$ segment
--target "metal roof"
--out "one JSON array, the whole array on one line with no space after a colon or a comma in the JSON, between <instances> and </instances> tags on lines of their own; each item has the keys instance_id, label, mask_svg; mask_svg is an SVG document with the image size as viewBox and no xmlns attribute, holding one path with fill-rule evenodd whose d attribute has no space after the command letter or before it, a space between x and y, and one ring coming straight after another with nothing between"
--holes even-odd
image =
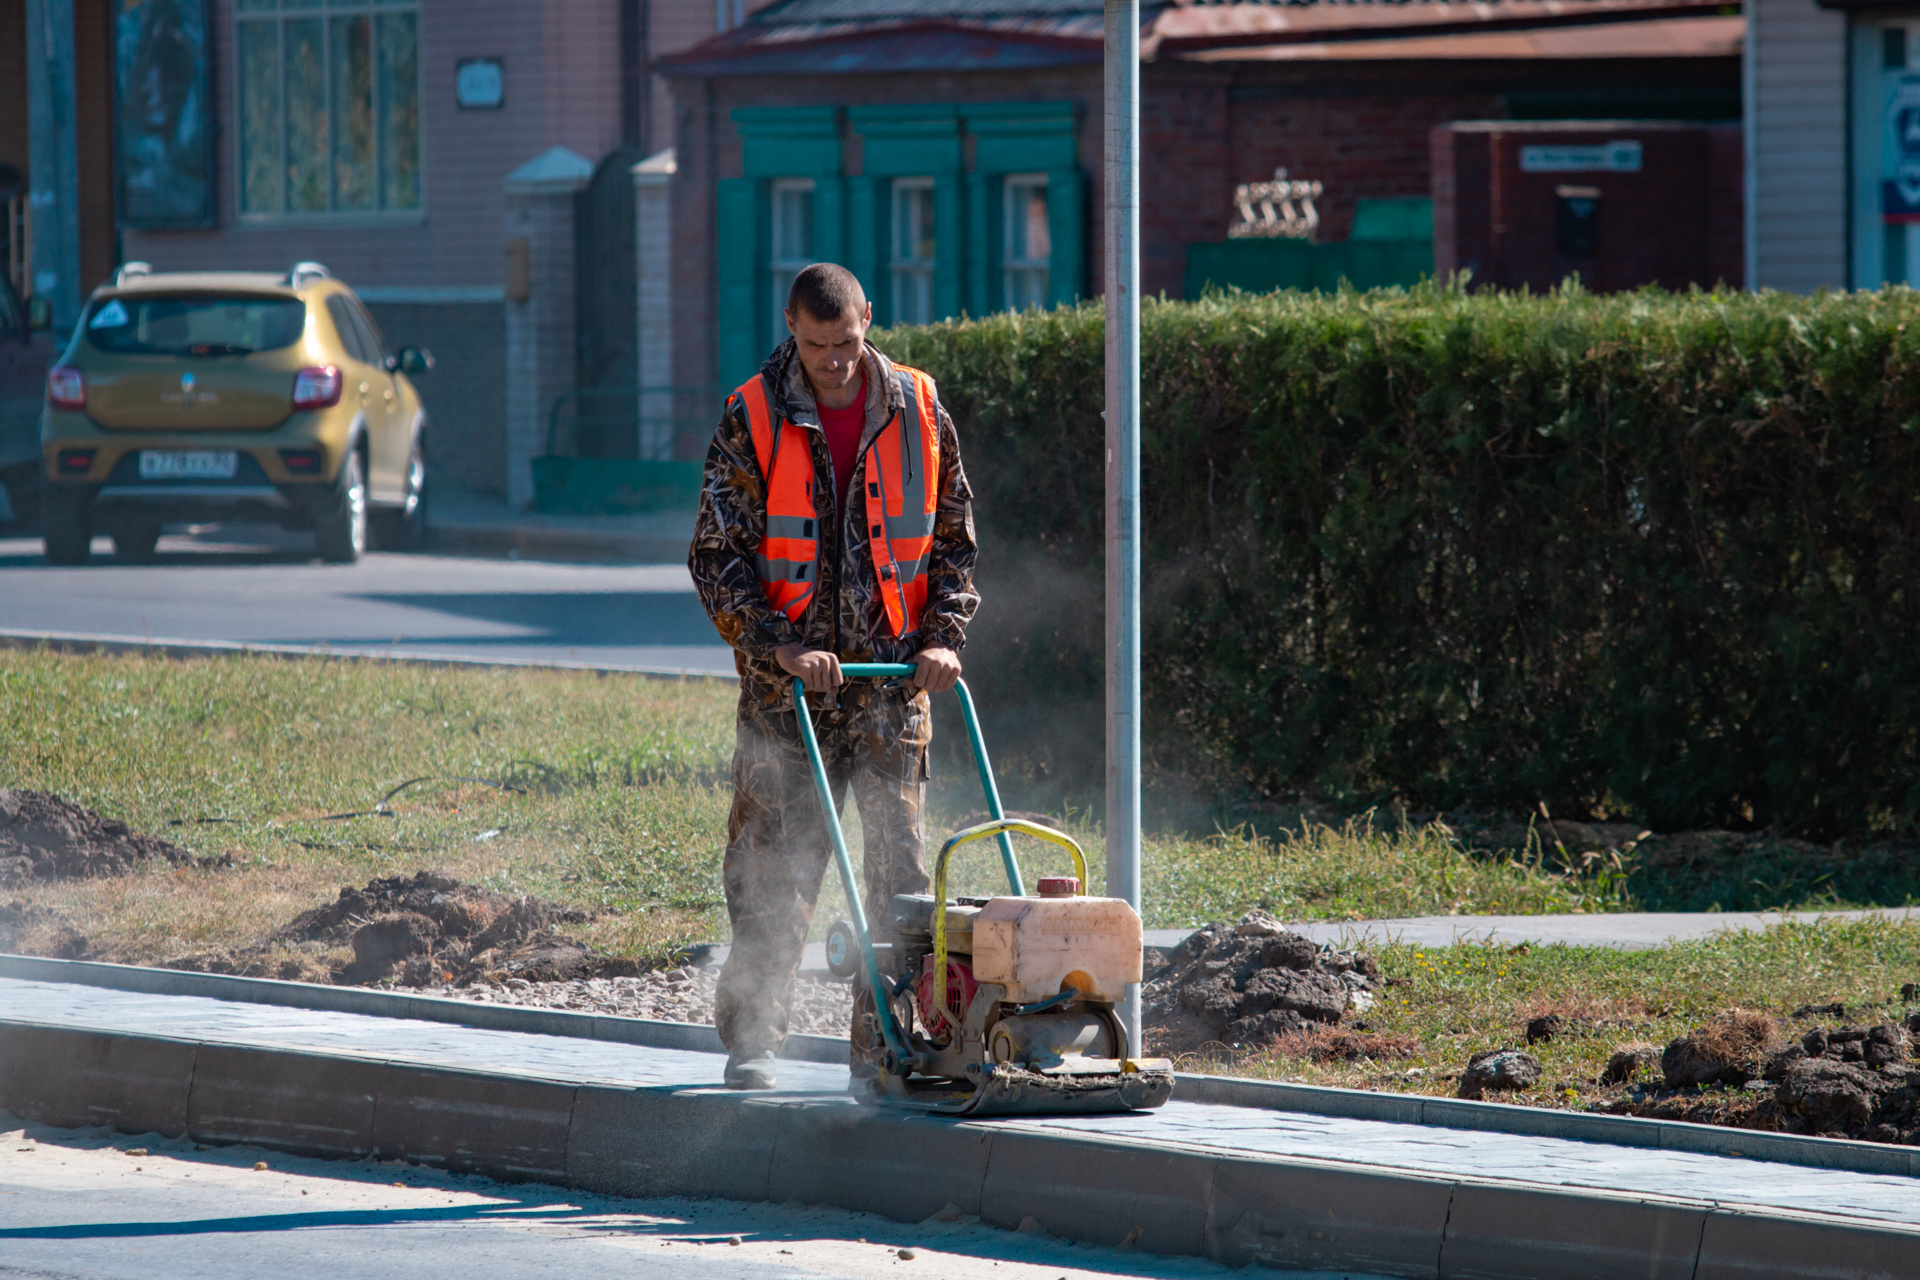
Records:
<instances>
[{"instance_id":1,"label":"metal roof","mask_svg":"<svg viewBox=\"0 0 1920 1280\"><path fill-rule=\"evenodd\" d=\"M1008 69L1098 61L1103 39L1102 0L780 0L752 14L744 25L660 61L667 74L697 76L936 69ZM1210 56L1208 60L1312 56L1279 52L1285 45L1369 45L1403 41L1417 35L1428 39L1617 24L1641 28L1650 22L1730 16L1724 0L1169 0L1142 4L1142 60ZM1718 48L1724 41L1716 26L1671 35L1639 30L1610 39L1565 36L1546 41L1570 57L1575 49L1630 48L1638 41L1671 57L1683 49ZM1465 42L1443 42L1424 45L1422 57L1487 56ZM1510 39L1500 46L1516 57L1527 41ZM1373 56L1358 48L1337 56L1362 58Z\"/></svg>"}]
</instances>

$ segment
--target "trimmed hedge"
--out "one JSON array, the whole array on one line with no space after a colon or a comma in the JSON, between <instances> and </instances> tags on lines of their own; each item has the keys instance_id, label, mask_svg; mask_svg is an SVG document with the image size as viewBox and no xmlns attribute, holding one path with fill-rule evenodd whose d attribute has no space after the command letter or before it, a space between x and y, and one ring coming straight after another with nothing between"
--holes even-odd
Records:
<instances>
[{"instance_id":1,"label":"trimmed hedge","mask_svg":"<svg viewBox=\"0 0 1920 1280\"><path fill-rule=\"evenodd\" d=\"M1920 803L1915 746L1920 713L1920 296L1906 289L1811 297L1723 292L1523 295L1424 286L1366 293L1231 295L1149 304L1143 317L1147 743L1157 772L1266 795L1305 790L1347 805L1551 807L1557 816L1626 815L1661 829L1774 826L1802 837L1908 828ZM1103 459L1100 310L1090 305L876 334L893 357L933 373L962 431L981 533L983 608L967 656L999 752L1070 792L1098 779L1100 762Z\"/></svg>"}]
</instances>

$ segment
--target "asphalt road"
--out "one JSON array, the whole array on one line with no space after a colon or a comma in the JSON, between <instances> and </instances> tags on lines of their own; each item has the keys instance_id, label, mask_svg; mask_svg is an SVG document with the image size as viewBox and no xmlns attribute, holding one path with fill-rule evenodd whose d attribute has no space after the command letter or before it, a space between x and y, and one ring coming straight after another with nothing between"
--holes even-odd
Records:
<instances>
[{"instance_id":1,"label":"asphalt road","mask_svg":"<svg viewBox=\"0 0 1920 1280\"><path fill-rule=\"evenodd\" d=\"M165 536L153 565L124 565L113 561L106 539L95 541L96 562L76 569L46 566L37 538L0 538L0 632L51 633L152 641L219 641L421 657L562 663L659 672L734 673L730 650L717 639L680 565L591 565L372 553L353 566L322 565L312 560L310 537L267 528L235 528Z\"/></svg>"},{"instance_id":2,"label":"asphalt road","mask_svg":"<svg viewBox=\"0 0 1920 1280\"><path fill-rule=\"evenodd\" d=\"M1227 1276L1228 1269L1205 1261L1149 1257L984 1228L970 1220L912 1225L831 1210L707 1201L617 1200L536 1184L504 1184L405 1165L301 1159L245 1147L197 1149L190 1141L33 1126L0 1112L0 1276L98 1280L416 1280L452 1276L473 1280L555 1277L577 1280L870 1280L922 1277L926 1280L1180 1280Z\"/></svg>"}]
</instances>

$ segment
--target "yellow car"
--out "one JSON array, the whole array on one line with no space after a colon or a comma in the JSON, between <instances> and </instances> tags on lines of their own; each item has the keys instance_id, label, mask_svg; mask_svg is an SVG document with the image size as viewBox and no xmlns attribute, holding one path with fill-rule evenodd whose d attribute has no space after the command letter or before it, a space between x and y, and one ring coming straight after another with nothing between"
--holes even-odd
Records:
<instances>
[{"instance_id":1,"label":"yellow car","mask_svg":"<svg viewBox=\"0 0 1920 1280\"><path fill-rule=\"evenodd\" d=\"M64 355L49 369L40 437L44 464L41 515L46 557L52 564L84 564L95 532L110 534L119 558L150 558L163 523L245 520L313 530L317 554L328 562L354 562L368 545L370 524L381 546L414 546L425 528L427 416L410 378L432 367L429 353L407 347L391 354L359 299L317 263L299 263L284 275L225 272L162 274L131 262L91 296Z\"/></svg>"}]
</instances>

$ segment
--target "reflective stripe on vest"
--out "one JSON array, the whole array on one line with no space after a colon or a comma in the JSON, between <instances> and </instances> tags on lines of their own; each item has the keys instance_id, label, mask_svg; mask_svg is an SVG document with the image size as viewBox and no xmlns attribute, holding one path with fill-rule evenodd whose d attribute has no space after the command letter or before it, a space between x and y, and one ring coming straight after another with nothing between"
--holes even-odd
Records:
<instances>
[{"instance_id":1,"label":"reflective stripe on vest","mask_svg":"<svg viewBox=\"0 0 1920 1280\"><path fill-rule=\"evenodd\" d=\"M863 478L870 549L889 626L896 637L918 630L927 595L927 572L938 500L938 432L933 381L921 371L895 366L906 403L868 445ZM767 531L754 561L772 604L798 625L815 595L818 550L813 461L805 428L783 421L776 436L763 379L755 376L734 392L746 410L757 459L766 482Z\"/></svg>"}]
</instances>

